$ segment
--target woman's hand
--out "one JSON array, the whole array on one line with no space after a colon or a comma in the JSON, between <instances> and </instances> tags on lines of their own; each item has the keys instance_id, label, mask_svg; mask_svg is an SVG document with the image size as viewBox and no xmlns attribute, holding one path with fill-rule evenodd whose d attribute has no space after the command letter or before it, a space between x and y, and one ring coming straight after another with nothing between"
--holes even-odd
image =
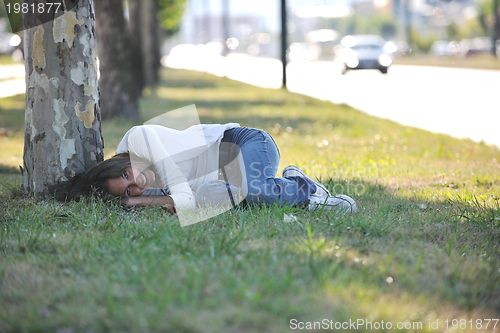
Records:
<instances>
[{"instance_id":1,"label":"woman's hand","mask_svg":"<svg viewBox=\"0 0 500 333\"><path fill-rule=\"evenodd\" d=\"M171 214L176 214L177 212L175 203L171 196L136 196L134 197L124 197L125 205L129 207L134 206L161 206L161 208L167 211Z\"/></svg>"},{"instance_id":2,"label":"woman's hand","mask_svg":"<svg viewBox=\"0 0 500 333\"><path fill-rule=\"evenodd\" d=\"M167 196L165 197L169 199L168 201L170 201L166 203L161 205L161 208L167 211L171 214L175 214L177 213L175 204L173 200L170 196Z\"/></svg>"},{"instance_id":3,"label":"woman's hand","mask_svg":"<svg viewBox=\"0 0 500 333\"><path fill-rule=\"evenodd\" d=\"M162 209L167 211L168 212L173 215L177 213L176 210L175 206L174 206L170 204L166 204L161 206Z\"/></svg>"}]
</instances>

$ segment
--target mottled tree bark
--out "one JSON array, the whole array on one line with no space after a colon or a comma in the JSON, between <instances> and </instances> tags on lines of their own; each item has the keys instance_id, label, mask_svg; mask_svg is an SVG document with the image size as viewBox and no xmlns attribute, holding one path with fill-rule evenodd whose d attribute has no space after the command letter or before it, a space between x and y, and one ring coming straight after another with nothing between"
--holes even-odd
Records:
<instances>
[{"instance_id":1,"label":"mottled tree bark","mask_svg":"<svg viewBox=\"0 0 500 333\"><path fill-rule=\"evenodd\" d=\"M97 78L97 68L95 48L94 13L93 0L80 0L72 10L57 18L44 24L37 25L37 14L23 14L26 79L26 97L24 163L22 174L22 191L24 195L33 194L36 199L43 199L53 196L61 198L66 191L69 178L103 160L103 141L101 131L99 97Z\"/></svg>"},{"instance_id":2,"label":"mottled tree bark","mask_svg":"<svg viewBox=\"0 0 500 333\"><path fill-rule=\"evenodd\" d=\"M141 16L142 22L142 55L143 59L144 81L146 86L154 86L158 81L158 73L160 57L159 53L160 47L159 28L159 24L157 16L158 8L157 0L142 0Z\"/></svg>"},{"instance_id":3,"label":"mottled tree bark","mask_svg":"<svg viewBox=\"0 0 500 333\"><path fill-rule=\"evenodd\" d=\"M144 85L144 78L142 54L142 37L141 32L142 32L141 9L142 8L140 0L128 0L129 16L130 20L129 21L130 45L131 51L131 65L135 82L136 82L136 88L138 96L141 96Z\"/></svg>"},{"instance_id":4,"label":"mottled tree bark","mask_svg":"<svg viewBox=\"0 0 500 333\"><path fill-rule=\"evenodd\" d=\"M98 51L100 71L100 76L99 83L101 94L101 106L103 119L122 118L127 118L137 120L139 116L137 101L138 95L133 75L133 67L131 61L131 57L130 40L125 22L122 0L97 0L95 4Z\"/></svg>"}]
</instances>

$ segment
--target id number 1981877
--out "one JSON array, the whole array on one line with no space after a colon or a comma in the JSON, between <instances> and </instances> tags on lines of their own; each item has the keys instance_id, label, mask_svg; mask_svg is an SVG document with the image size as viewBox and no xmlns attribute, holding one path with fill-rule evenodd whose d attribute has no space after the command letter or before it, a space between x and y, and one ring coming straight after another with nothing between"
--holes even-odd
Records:
<instances>
[{"instance_id":1,"label":"id number 1981877","mask_svg":"<svg viewBox=\"0 0 500 333\"><path fill-rule=\"evenodd\" d=\"M454 319L450 321L447 319L445 321L447 329L449 328L456 329L460 328L461 329L468 329L466 328L475 329L473 328L480 329L489 329L487 328L495 329L500 319L476 319L475 321L472 319L468 320L464 319L458 320L459 319Z\"/></svg>"},{"instance_id":2,"label":"id number 1981877","mask_svg":"<svg viewBox=\"0 0 500 333\"><path fill-rule=\"evenodd\" d=\"M5 4L8 14L14 13L16 14L21 13L25 14L27 13L36 14L36 13L40 14L49 13L52 9L56 14L61 8L62 3L52 2L48 2L46 3L40 3L36 4L34 3L30 4L26 3L21 3L23 4L17 3L11 4L9 3Z\"/></svg>"}]
</instances>

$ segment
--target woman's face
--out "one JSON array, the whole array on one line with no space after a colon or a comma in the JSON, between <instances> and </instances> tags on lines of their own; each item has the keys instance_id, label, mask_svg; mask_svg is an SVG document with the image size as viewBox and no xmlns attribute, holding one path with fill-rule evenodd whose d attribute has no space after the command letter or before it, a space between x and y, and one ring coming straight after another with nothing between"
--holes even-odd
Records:
<instances>
[{"instance_id":1,"label":"woman's face","mask_svg":"<svg viewBox=\"0 0 500 333\"><path fill-rule=\"evenodd\" d=\"M121 177L113 178L109 178L105 181L105 185L109 193L115 196L138 196L142 194L148 187L152 186L155 181L155 174L150 170L146 169L142 171L132 167L127 167L125 171Z\"/></svg>"}]
</instances>

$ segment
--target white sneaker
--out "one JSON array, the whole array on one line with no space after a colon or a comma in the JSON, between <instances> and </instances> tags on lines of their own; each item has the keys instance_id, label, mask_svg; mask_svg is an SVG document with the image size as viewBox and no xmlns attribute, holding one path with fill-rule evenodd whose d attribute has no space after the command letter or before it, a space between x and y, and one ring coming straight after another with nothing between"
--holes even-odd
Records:
<instances>
[{"instance_id":1,"label":"white sneaker","mask_svg":"<svg viewBox=\"0 0 500 333\"><path fill-rule=\"evenodd\" d=\"M290 165L286 167L285 167L282 173L283 178L284 177L299 176L305 178L309 181L313 182L316 186L317 191L313 194L320 197L323 197L325 200L327 196L331 196L330 192L327 190L325 186L318 182L314 180L310 177L305 174L301 169L295 166L291 165Z\"/></svg>"},{"instance_id":2,"label":"white sneaker","mask_svg":"<svg viewBox=\"0 0 500 333\"><path fill-rule=\"evenodd\" d=\"M310 210L319 210L324 208L325 211L332 210L332 209L346 214L353 213L357 212L357 205L354 199L348 196L344 195L340 195L324 197L318 196L316 194L312 194L309 200L310 200L308 208Z\"/></svg>"}]
</instances>

